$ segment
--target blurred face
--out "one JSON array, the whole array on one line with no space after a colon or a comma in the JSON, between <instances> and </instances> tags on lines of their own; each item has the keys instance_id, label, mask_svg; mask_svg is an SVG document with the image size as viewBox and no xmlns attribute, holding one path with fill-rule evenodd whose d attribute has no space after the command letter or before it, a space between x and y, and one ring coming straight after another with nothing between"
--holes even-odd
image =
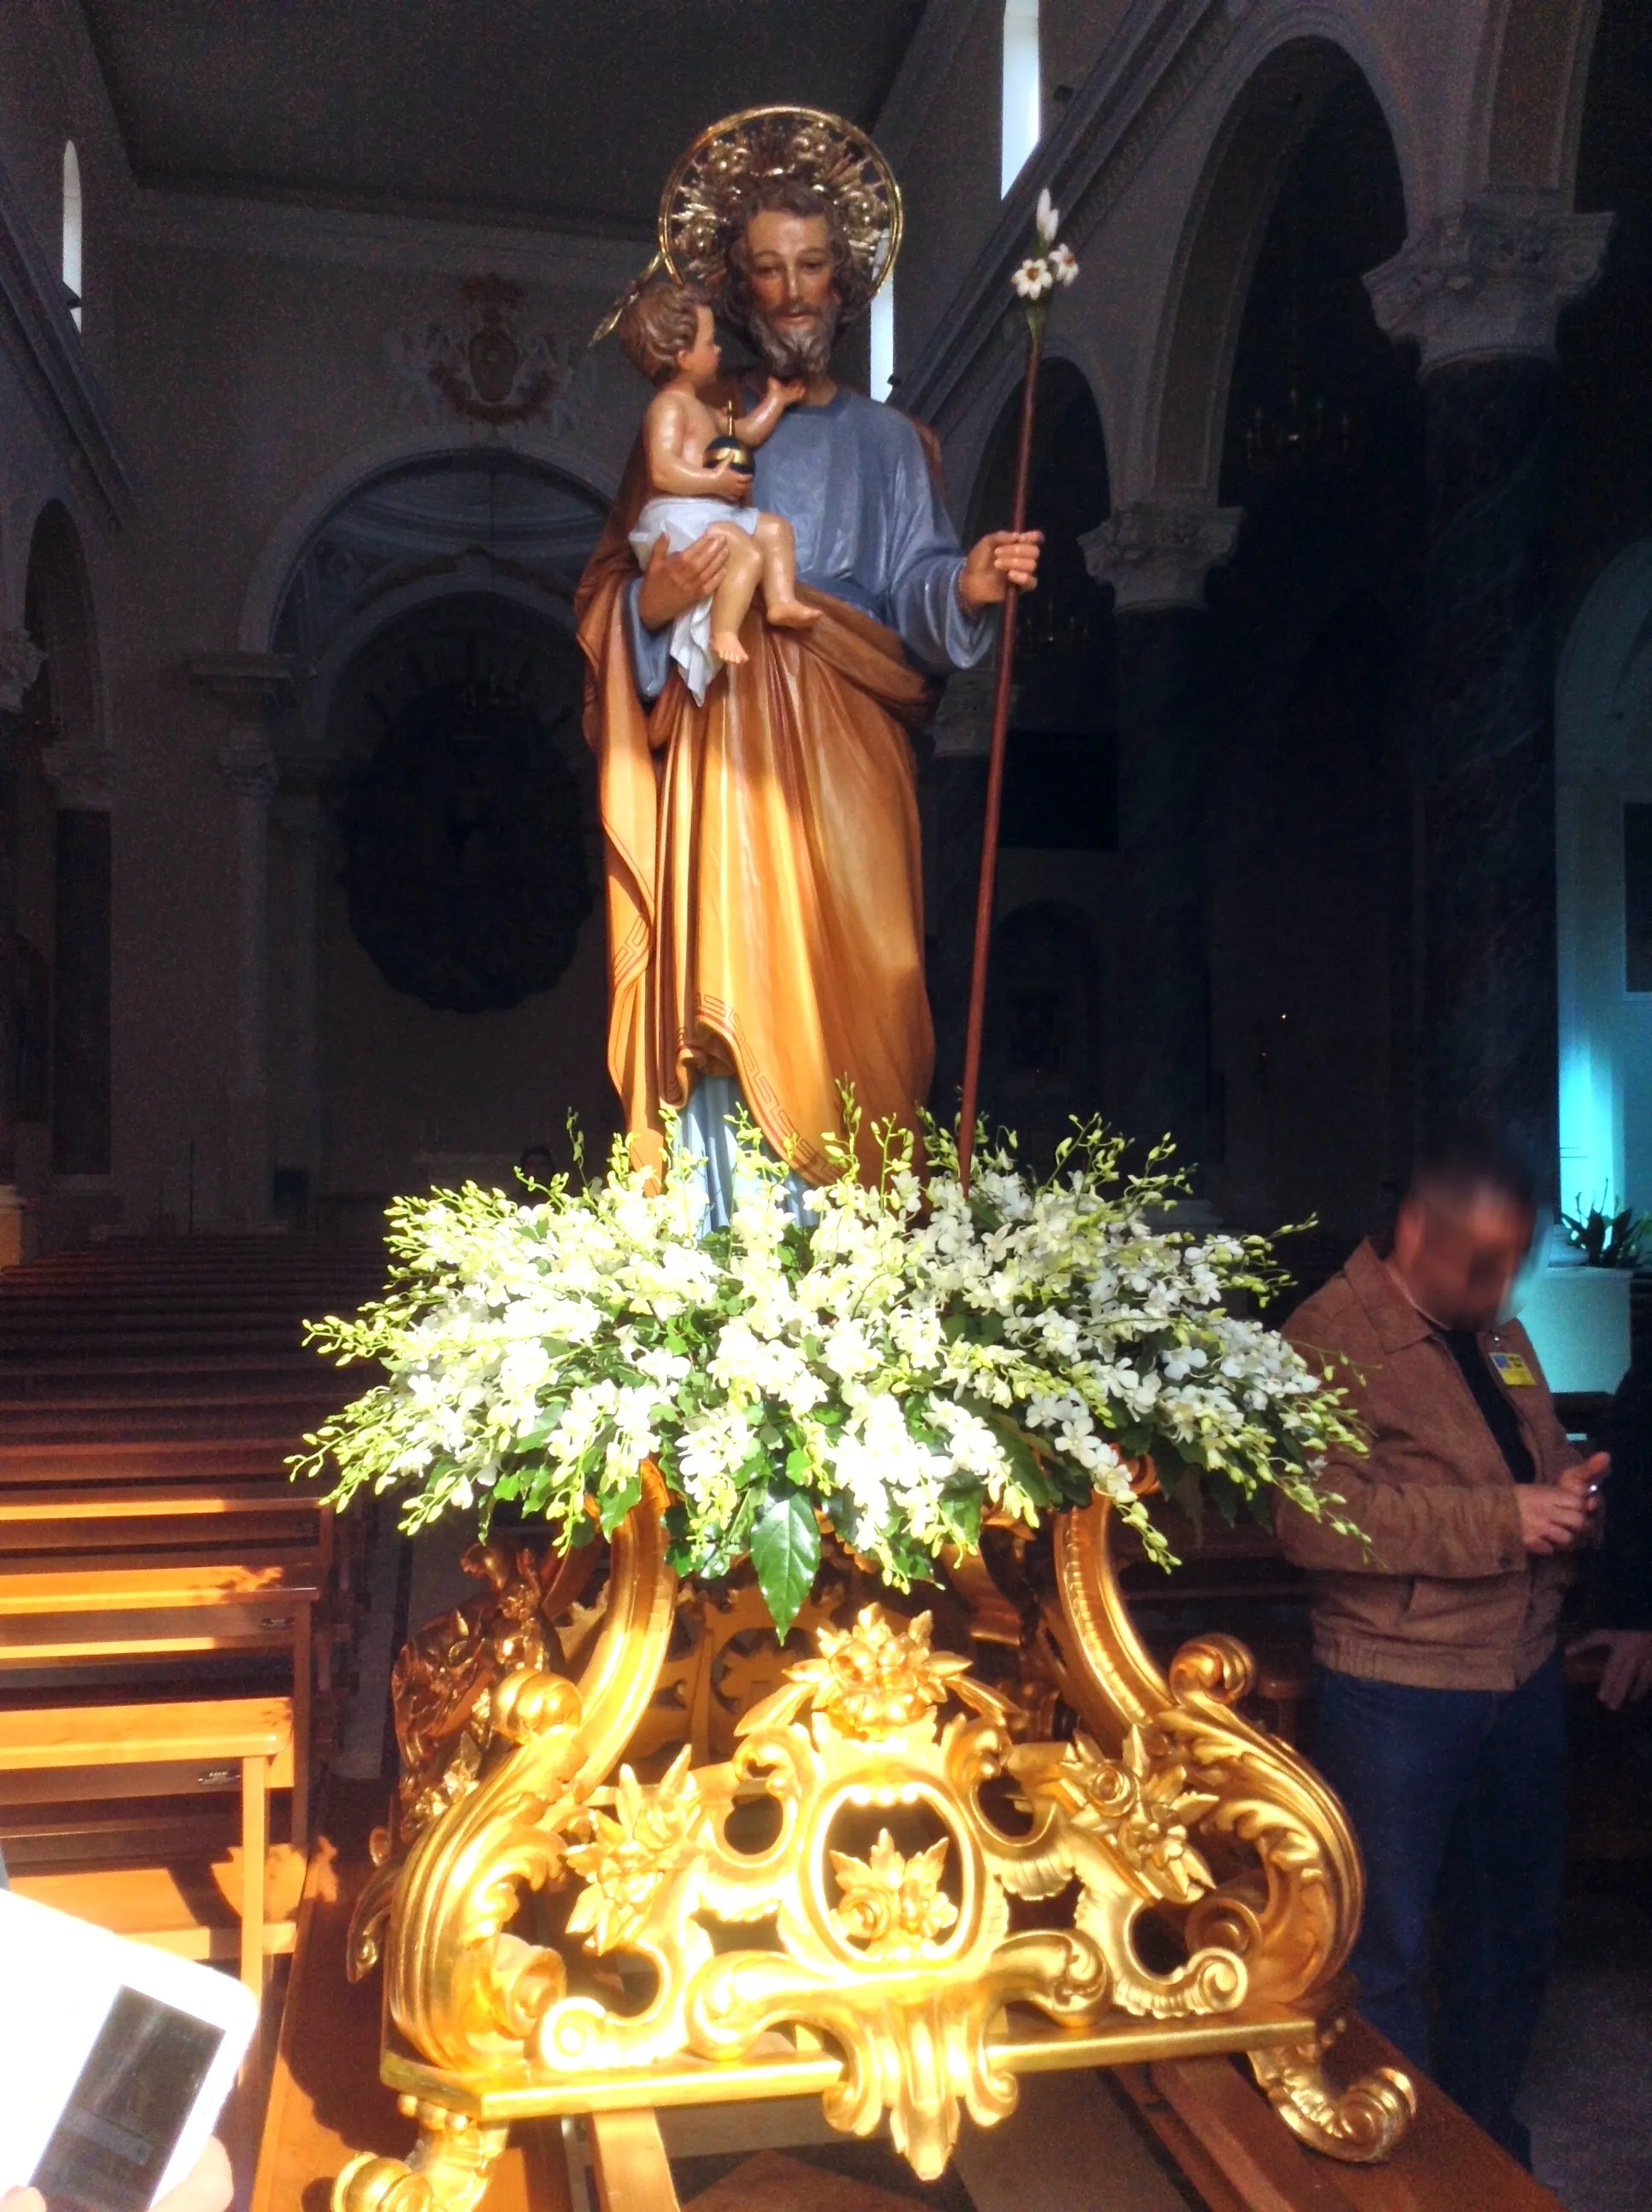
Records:
<instances>
[{"instance_id":1,"label":"blurred face","mask_svg":"<svg viewBox=\"0 0 1652 2212\"><path fill-rule=\"evenodd\" d=\"M751 336L773 374L786 378L824 373L836 331L839 305L829 230L823 218L768 210L753 216L745 230L748 278L751 299Z\"/></svg>"},{"instance_id":2,"label":"blurred face","mask_svg":"<svg viewBox=\"0 0 1652 2212\"><path fill-rule=\"evenodd\" d=\"M680 372L689 376L696 387L716 381L720 364L720 349L715 337L714 316L709 307L701 305L697 311L697 327L695 343L677 356L677 364Z\"/></svg>"},{"instance_id":3,"label":"blurred face","mask_svg":"<svg viewBox=\"0 0 1652 2212\"><path fill-rule=\"evenodd\" d=\"M1534 1222L1531 1211L1507 1194L1486 1188L1468 1196L1424 1188L1412 1192L1402 1203L1395 1224L1393 1264L1413 1302L1429 1317L1447 1328L1485 1330L1496 1323L1531 1243Z\"/></svg>"}]
</instances>

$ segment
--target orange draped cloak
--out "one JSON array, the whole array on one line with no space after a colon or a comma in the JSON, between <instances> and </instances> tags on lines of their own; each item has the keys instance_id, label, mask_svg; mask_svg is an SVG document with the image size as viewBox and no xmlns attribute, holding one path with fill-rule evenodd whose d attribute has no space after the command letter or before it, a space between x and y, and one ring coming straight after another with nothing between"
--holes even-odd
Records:
<instances>
[{"instance_id":1,"label":"orange draped cloak","mask_svg":"<svg viewBox=\"0 0 1652 2212\"><path fill-rule=\"evenodd\" d=\"M861 1173L876 1172L872 1125L891 1120L910 1129L931 1079L934 1042L924 983L920 830L910 735L932 712L936 687L908 663L896 634L841 601L802 588L823 619L808 631L769 629L758 598L740 635L750 660L723 670L698 707L676 666L652 709L638 696L628 643L623 594L639 572L628 538L647 492L638 452L580 586L575 609L586 665L585 730L598 762L610 939L609 1061L639 1165L660 1158L663 1104L681 1109L701 1073L732 1073L768 1143L805 1179L819 1183L831 1173L822 1139L843 1131L840 1085L851 1085L860 1116Z\"/></svg>"}]
</instances>

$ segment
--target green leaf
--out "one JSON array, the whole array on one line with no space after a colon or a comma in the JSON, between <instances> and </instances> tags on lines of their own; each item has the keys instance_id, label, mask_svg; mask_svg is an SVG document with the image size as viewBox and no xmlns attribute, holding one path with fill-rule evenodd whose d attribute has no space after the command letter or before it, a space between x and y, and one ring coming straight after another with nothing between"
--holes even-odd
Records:
<instances>
[{"instance_id":1,"label":"green leaf","mask_svg":"<svg viewBox=\"0 0 1652 2212\"><path fill-rule=\"evenodd\" d=\"M979 1552L983 1494L979 1480L971 1477L967 1482L950 1481L943 1491L938 1504L939 1516L955 1542L968 1553Z\"/></svg>"},{"instance_id":2,"label":"green leaf","mask_svg":"<svg viewBox=\"0 0 1652 2212\"><path fill-rule=\"evenodd\" d=\"M811 1588L820 1559L819 1534L813 1508L807 1496L796 1490L771 1488L758 1509L752 1524L750 1547L755 1571L779 1638L785 1638Z\"/></svg>"},{"instance_id":3,"label":"green leaf","mask_svg":"<svg viewBox=\"0 0 1652 2212\"><path fill-rule=\"evenodd\" d=\"M1006 1413L983 1402L975 1401L970 1406L993 1429L1004 1449L1017 1483L1036 1504L1051 1506L1058 1503L1058 1492L1047 1474L1028 1435Z\"/></svg>"},{"instance_id":4,"label":"green leaf","mask_svg":"<svg viewBox=\"0 0 1652 2212\"><path fill-rule=\"evenodd\" d=\"M619 1490L602 1495L598 1502L599 1522L604 1536L610 1536L633 1509L641 1502L642 1490L641 1472L636 1471Z\"/></svg>"},{"instance_id":5,"label":"green leaf","mask_svg":"<svg viewBox=\"0 0 1652 2212\"><path fill-rule=\"evenodd\" d=\"M538 1418L529 1430L515 1437L513 1449L525 1453L543 1449L559 1426L567 1405L565 1398L541 1401Z\"/></svg>"}]
</instances>

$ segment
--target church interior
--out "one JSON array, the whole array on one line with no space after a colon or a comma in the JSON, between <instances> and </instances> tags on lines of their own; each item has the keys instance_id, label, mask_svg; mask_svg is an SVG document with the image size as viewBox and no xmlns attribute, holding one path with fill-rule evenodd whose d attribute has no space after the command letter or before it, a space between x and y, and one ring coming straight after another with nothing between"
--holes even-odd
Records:
<instances>
[{"instance_id":1,"label":"church interior","mask_svg":"<svg viewBox=\"0 0 1652 2212\"><path fill-rule=\"evenodd\" d=\"M978 890L989 802L998 824L978 1054L980 1113L1043 1170L1076 1119L1176 1148L1187 1224L1236 1238L1296 1223L1270 1324L1391 1222L1421 1146L1463 1115L1497 1122L1534 1164L1536 1216L1519 1307L1567 1433L1592 1449L1631 1362L1652 1356L1652 13L1638 0L8 0L0 11L0 1849L14 1890L240 1977L261 1996L262 2030L222 2123L243 2212L1175 2212L1178 2206L1634 2211L1652 2201L1652 1711L1602 1702L1599 1654L1564 1659L1571 1759L1561 1934L1522 2097L1529 2173L1430 2089L1392 2165L1333 2164L1286 2131L1226 2055L1028 2071L1001 2126L964 2125L944 2172L916 2175L882 2127L846 2134L809 2095L662 2106L664 2180L577 2104L525 2117L470 2190L398 2166L418 2097L380 2057L386 1969L346 1974L375 1830L417 1750L418 1692L472 1644L504 1650L515 1569L465 1557L474 1526L399 1534L392 1497L336 1511L288 1463L364 1380L322 1361L304 1326L380 1294L386 1206L430 1190L504 1189L600 1163L627 1125L610 1036L613 837L591 722L585 576L624 488L648 392L604 323L650 263L663 184L708 125L770 105L821 110L871 140L900 186L899 257L831 353L829 378L917 423L944 526L963 548L1023 521L1043 535L1036 588L1009 599L1013 679L1000 699L993 643L908 729L934 1073L921 1105L950 1127L969 1073ZM1239 1637L1256 1656L1242 1711L1267 1741L1314 1741L1307 1584L1264 1525L1188 1524L1171 1575L1136 1555L1120 1577L1157 1664L1191 1636ZM733 1679L780 1680L738 1610L678 1634L678 1735L649 1739L656 1778ZM1079 266L1050 299L1035 375L1012 288L1045 193ZM1613 1626L1586 1563L1560 1636ZM380 2194L330 2192L369 2153Z\"/></svg>"}]
</instances>

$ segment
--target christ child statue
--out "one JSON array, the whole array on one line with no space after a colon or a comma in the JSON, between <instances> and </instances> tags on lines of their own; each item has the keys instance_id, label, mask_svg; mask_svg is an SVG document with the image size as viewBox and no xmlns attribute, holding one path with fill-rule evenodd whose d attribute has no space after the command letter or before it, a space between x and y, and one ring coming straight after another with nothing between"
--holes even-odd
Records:
<instances>
[{"instance_id":1,"label":"christ child statue","mask_svg":"<svg viewBox=\"0 0 1652 2212\"><path fill-rule=\"evenodd\" d=\"M751 477L736 456L708 457L708 447L726 434L748 448L767 441L787 408L805 397L805 383L769 377L762 399L725 431L708 402L720 383L720 355L710 307L688 287L664 281L648 284L628 304L617 328L627 358L657 386L642 428L650 493L629 540L643 565L662 535L672 554L713 532L729 541L729 558L713 596L677 619L670 650L699 703L720 663L744 663L749 657L738 635L761 582L767 622L782 629L811 626L820 616L797 598L794 536L789 521L749 506Z\"/></svg>"}]
</instances>

